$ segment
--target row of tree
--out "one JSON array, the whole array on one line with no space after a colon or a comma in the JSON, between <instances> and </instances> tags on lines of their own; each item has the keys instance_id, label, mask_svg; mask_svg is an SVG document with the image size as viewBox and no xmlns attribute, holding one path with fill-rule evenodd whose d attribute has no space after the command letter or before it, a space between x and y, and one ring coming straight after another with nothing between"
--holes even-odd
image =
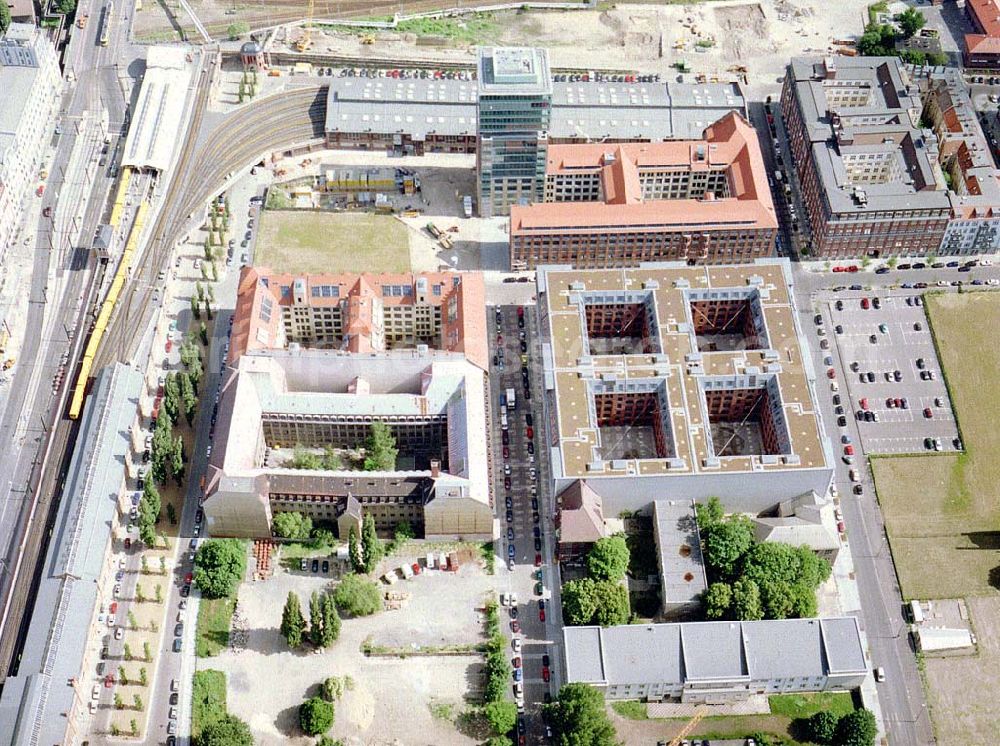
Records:
<instances>
[{"instance_id":1,"label":"row of tree","mask_svg":"<svg viewBox=\"0 0 1000 746\"><path fill-rule=\"evenodd\" d=\"M877 726L873 713L866 709L859 709L840 715L827 711L817 712L805 721L803 727L807 740L826 746L872 746L877 736Z\"/></svg>"},{"instance_id":2,"label":"row of tree","mask_svg":"<svg viewBox=\"0 0 1000 746\"><path fill-rule=\"evenodd\" d=\"M754 620L811 617L817 614L816 590L831 574L830 564L805 546L797 547L778 542L758 542L751 521L744 515L725 516L717 498L712 498L708 503L697 506L697 520L704 548L704 558L710 584L704 596L705 616L710 619Z\"/></svg>"},{"instance_id":3,"label":"row of tree","mask_svg":"<svg viewBox=\"0 0 1000 746\"><path fill-rule=\"evenodd\" d=\"M500 633L499 610L495 599L491 599L486 606L486 629L488 640L485 646L486 655L484 670L484 704L481 711L484 718L493 731L496 739L505 739L510 732L515 729L517 717L517 705L507 697L512 671L508 655L507 639Z\"/></svg>"},{"instance_id":4,"label":"row of tree","mask_svg":"<svg viewBox=\"0 0 1000 746\"><path fill-rule=\"evenodd\" d=\"M184 481L186 457L182 438L178 435L175 439L173 429L183 411L189 426L193 424L198 402L198 388L203 376L203 371L200 348L188 338L181 345L179 353L184 370L170 373L164 379L161 409L154 428L150 453L150 467L152 480L163 485L171 472L179 486Z\"/></svg>"},{"instance_id":5,"label":"row of tree","mask_svg":"<svg viewBox=\"0 0 1000 746\"><path fill-rule=\"evenodd\" d=\"M283 610L281 626L281 632L292 649L300 648L307 639L316 648L330 647L340 636L341 622L333 594L327 592L321 595L316 591L311 595L309 608L310 618L308 625L303 615L299 598L295 592L290 591Z\"/></svg>"},{"instance_id":6,"label":"row of tree","mask_svg":"<svg viewBox=\"0 0 1000 746\"><path fill-rule=\"evenodd\" d=\"M555 743L561 746L620 746L614 727L608 718L603 694L592 686L580 683L572 683L562 686L556 699L551 703L543 706L543 716L555 732Z\"/></svg>"},{"instance_id":7,"label":"row of tree","mask_svg":"<svg viewBox=\"0 0 1000 746\"><path fill-rule=\"evenodd\" d=\"M364 460L359 464L364 471L391 471L395 469L398 452L395 439L389 426L382 421L372 422L364 444ZM283 463L284 468L310 470L338 470L344 468L343 460L331 447L324 448L322 455L297 444L291 457Z\"/></svg>"},{"instance_id":8,"label":"row of tree","mask_svg":"<svg viewBox=\"0 0 1000 746\"><path fill-rule=\"evenodd\" d=\"M562 589L562 605L564 620L569 625L597 624L603 626L626 624L631 617L628 589L623 582L629 565L630 553L624 535L618 534L597 540L586 557L587 577L566 582Z\"/></svg>"}]
</instances>

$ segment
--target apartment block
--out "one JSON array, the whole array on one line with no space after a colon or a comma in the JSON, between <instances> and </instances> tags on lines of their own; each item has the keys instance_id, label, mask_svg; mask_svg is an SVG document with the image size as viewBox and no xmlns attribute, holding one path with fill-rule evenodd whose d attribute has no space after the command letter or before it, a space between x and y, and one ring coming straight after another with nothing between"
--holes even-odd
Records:
<instances>
[{"instance_id":1,"label":"apartment block","mask_svg":"<svg viewBox=\"0 0 1000 746\"><path fill-rule=\"evenodd\" d=\"M21 221L24 201L37 183L61 90L61 79L55 49L41 27L13 22L0 40L0 89L3 93L3 101L0 107L0 248L9 246Z\"/></svg>"},{"instance_id":2,"label":"apartment block","mask_svg":"<svg viewBox=\"0 0 1000 746\"><path fill-rule=\"evenodd\" d=\"M485 324L485 293L482 276L476 273L370 274L325 274L299 275L249 267L242 270L229 357L231 364L250 351L295 346L339 350L359 354L419 346L462 353L476 365L488 370L488 353Z\"/></svg>"},{"instance_id":3,"label":"apartment block","mask_svg":"<svg viewBox=\"0 0 1000 746\"><path fill-rule=\"evenodd\" d=\"M979 125L964 112L962 82L950 73L932 75L918 86L897 58L832 57L824 59L795 58L788 68L782 95L782 106L795 165L813 232L811 254L831 258L970 253L1000 249L992 236L996 171L978 155L989 156Z\"/></svg>"},{"instance_id":4,"label":"apartment block","mask_svg":"<svg viewBox=\"0 0 1000 746\"><path fill-rule=\"evenodd\" d=\"M717 264L746 262L772 254L778 226L755 130L738 113L729 113L704 130L701 140L652 143L549 145L545 172L544 203L511 207L510 242L511 267L533 268L540 265L569 263L580 268L633 266L642 262L673 261Z\"/></svg>"},{"instance_id":5,"label":"apartment block","mask_svg":"<svg viewBox=\"0 0 1000 746\"><path fill-rule=\"evenodd\" d=\"M478 94L477 119L478 142L477 157L478 191L480 214L485 217L509 214L510 205L541 201L545 170L545 156L552 109L552 82L546 50L534 48L488 47L479 49L477 67Z\"/></svg>"},{"instance_id":6,"label":"apartment block","mask_svg":"<svg viewBox=\"0 0 1000 746\"><path fill-rule=\"evenodd\" d=\"M342 537L367 513L373 516L378 531L389 532L404 521L431 538L492 539L494 521L489 471L490 434L483 282L479 274L435 273L420 275L293 275L245 267L240 282L229 360L231 366L219 404L216 439L206 479L204 511L212 535L270 537L273 515L293 510L333 525ZM393 467L366 471L365 441L375 421L387 425L399 451ZM323 461L305 468L299 458L309 452Z\"/></svg>"},{"instance_id":7,"label":"apartment block","mask_svg":"<svg viewBox=\"0 0 1000 746\"><path fill-rule=\"evenodd\" d=\"M832 477L834 456L824 432L813 386L816 378L792 300L790 267L786 260L759 260L750 265L690 267L678 262L629 269L579 270L566 267L540 267L537 274L544 385L542 400L549 428L548 441L540 456L548 459L556 496L572 488L572 504L565 504L572 542L579 544L598 531L599 516L617 516L623 511L651 512L654 500L698 501L717 495L730 511L759 513L773 509L781 501L811 491L825 496Z\"/></svg>"},{"instance_id":8,"label":"apartment block","mask_svg":"<svg viewBox=\"0 0 1000 746\"><path fill-rule=\"evenodd\" d=\"M745 701L752 696L827 691L848 691L861 685L868 671L858 623L854 616L760 621L673 623L600 627L565 627L563 631L567 682L592 684L613 700L635 699L703 704L724 704Z\"/></svg>"},{"instance_id":9,"label":"apartment block","mask_svg":"<svg viewBox=\"0 0 1000 746\"><path fill-rule=\"evenodd\" d=\"M964 67L994 71L1000 68L1000 2L996 0L966 0L965 7L966 15L973 28L973 32L964 34Z\"/></svg>"}]
</instances>

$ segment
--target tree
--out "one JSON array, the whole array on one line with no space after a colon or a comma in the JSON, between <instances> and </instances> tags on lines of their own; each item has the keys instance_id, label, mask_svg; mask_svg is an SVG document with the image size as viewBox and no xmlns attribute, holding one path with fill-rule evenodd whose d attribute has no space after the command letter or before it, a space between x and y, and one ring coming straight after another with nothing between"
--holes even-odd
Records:
<instances>
[{"instance_id":1,"label":"tree","mask_svg":"<svg viewBox=\"0 0 1000 746\"><path fill-rule=\"evenodd\" d=\"M291 590L288 594L282 615L281 628L281 633L285 638L290 648L297 648L301 645L305 628L305 620L302 614L298 595Z\"/></svg>"},{"instance_id":2,"label":"tree","mask_svg":"<svg viewBox=\"0 0 1000 746\"><path fill-rule=\"evenodd\" d=\"M486 704L483 708L483 715L493 730L498 735L503 735L511 732L516 725L517 717L517 707L514 702L503 698L502 700L492 701Z\"/></svg>"},{"instance_id":3,"label":"tree","mask_svg":"<svg viewBox=\"0 0 1000 746\"><path fill-rule=\"evenodd\" d=\"M140 667L140 678L139 676L140 685L145 687L148 683L148 678L147 669L144 667Z\"/></svg>"},{"instance_id":4,"label":"tree","mask_svg":"<svg viewBox=\"0 0 1000 746\"><path fill-rule=\"evenodd\" d=\"M364 563L361 554L360 546L358 540L357 533L353 524L349 529L348 539L349 549L349 557L353 572L360 573L364 571Z\"/></svg>"},{"instance_id":5,"label":"tree","mask_svg":"<svg viewBox=\"0 0 1000 746\"><path fill-rule=\"evenodd\" d=\"M341 626L341 621L336 606L333 595L329 593L325 593L322 597L320 603L320 608L322 620L322 632L320 641L321 647L330 647L339 637Z\"/></svg>"},{"instance_id":6,"label":"tree","mask_svg":"<svg viewBox=\"0 0 1000 746\"><path fill-rule=\"evenodd\" d=\"M181 372L179 376L181 402L188 425L192 427L197 407L197 398L193 382L187 372Z\"/></svg>"},{"instance_id":7,"label":"tree","mask_svg":"<svg viewBox=\"0 0 1000 746\"><path fill-rule=\"evenodd\" d=\"M926 19L919 11L914 8L908 8L901 13L895 15L894 19L899 26L905 38L909 38L915 35L926 23Z\"/></svg>"},{"instance_id":8,"label":"tree","mask_svg":"<svg viewBox=\"0 0 1000 746\"><path fill-rule=\"evenodd\" d=\"M198 746L254 746L254 740L249 726L237 717L227 713L218 719L207 723L202 726L201 733L196 742Z\"/></svg>"},{"instance_id":9,"label":"tree","mask_svg":"<svg viewBox=\"0 0 1000 746\"><path fill-rule=\"evenodd\" d=\"M177 374L172 372L167 374L164 384L164 391L162 403L162 408L174 425L177 422L180 410L180 387Z\"/></svg>"},{"instance_id":10,"label":"tree","mask_svg":"<svg viewBox=\"0 0 1000 746\"><path fill-rule=\"evenodd\" d=\"M139 535L144 544L151 547L155 545L156 535L155 526L159 519L161 508L161 499L153 479L149 479L145 483L139 505L138 516Z\"/></svg>"},{"instance_id":11,"label":"tree","mask_svg":"<svg viewBox=\"0 0 1000 746\"><path fill-rule=\"evenodd\" d=\"M782 579L776 578L768 578L756 584L759 590L764 616L769 619L785 619L791 616L793 608L792 587L789 583Z\"/></svg>"},{"instance_id":12,"label":"tree","mask_svg":"<svg viewBox=\"0 0 1000 746\"><path fill-rule=\"evenodd\" d=\"M153 433L150 459L151 465L151 475L157 483L162 484L166 482L167 474L167 460L172 454L173 441L172 430L172 424L169 416L161 416L157 418Z\"/></svg>"},{"instance_id":13,"label":"tree","mask_svg":"<svg viewBox=\"0 0 1000 746\"><path fill-rule=\"evenodd\" d=\"M364 471L394 471L398 452L395 439L388 425L380 421L376 421L371 424L365 446L366 457L364 463Z\"/></svg>"},{"instance_id":14,"label":"tree","mask_svg":"<svg viewBox=\"0 0 1000 746\"><path fill-rule=\"evenodd\" d=\"M171 525L176 525L177 521L176 509L172 503L167 503L167 514L168 520ZM166 540L166 537L163 538Z\"/></svg>"},{"instance_id":15,"label":"tree","mask_svg":"<svg viewBox=\"0 0 1000 746\"><path fill-rule=\"evenodd\" d=\"M509 737L505 735L500 735L498 736L494 736L488 739L484 742L484 746L513 746L513 743Z\"/></svg>"},{"instance_id":16,"label":"tree","mask_svg":"<svg viewBox=\"0 0 1000 746\"><path fill-rule=\"evenodd\" d=\"M753 621L763 619L763 610L758 585L753 581L745 578L741 578L732 584L733 603L732 608L735 619L742 621Z\"/></svg>"},{"instance_id":17,"label":"tree","mask_svg":"<svg viewBox=\"0 0 1000 746\"><path fill-rule=\"evenodd\" d=\"M839 721L839 717L833 713L828 711L820 711L815 713L805 721L804 729L807 740L820 744L832 744L835 737L837 728Z\"/></svg>"},{"instance_id":18,"label":"tree","mask_svg":"<svg viewBox=\"0 0 1000 746\"><path fill-rule=\"evenodd\" d=\"M126 686L129 684L129 680L125 670L124 666L118 666L118 677L121 684Z\"/></svg>"},{"instance_id":19,"label":"tree","mask_svg":"<svg viewBox=\"0 0 1000 746\"><path fill-rule=\"evenodd\" d=\"M203 542L197 550L194 573L194 581L206 598L220 598L228 596L233 592L243 578L246 567L246 553L243 543L235 539L210 539Z\"/></svg>"},{"instance_id":20,"label":"tree","mask_svg":"<svg viewBox=\"0 0 1000 746\"><path fill-rule=\"evenodd\" d=\"M124 708L124 703L122 699L120 694L116 692L113 697L114 707L120 710Z\"/></svg>"},{"instance_id":21,"label":"tree","mask_svg":"<svg viewBox=\"0 0 1000 746\"><path fill-rule=\"evenodd\" d=\"M712 620L724 619L729 616L732 603L732 588L728 583L717 582L710 585L704 595L703 599L706 618Z\"/></svg>"},{"instance_id":22,"label":"tree","mask_svg":"<svg viewBox=\"0 0 1000 746\"><path fill-rule=\"evenodd\" d=\"M723 580L733 579L737 565L741 559L753 545L755 540L753 525L745 516L732 516L728 519L711 525L705 530L705 560L713 578Z\"/></svg>"},{"instance_id":23,"label":"tree","mask_svg":"<svg viewBox=\"0 0 1000 746\"><path fill-rule=\"evenodd\" d=\"M618 581L609 580L597 582L597 592L598 604L592 621L601 626L613 626L627 624L631 615L628 591L625 585Z\"/></svg>"},{"instance_id":24,"label":"tree","mask_svg":"<svg viewBox=\"0 0 1000 746\"><path fill-rule=\"evenodd\" d=\"M338 609L352 616L366 616L376 613L381 607L381 593L378 586L375 582L367 580L364 576L355 574L347 574L334 590L334 600Z\"/></svg>"},{"instance_id":25,"label":"tree","mask_svg":"<svg viewBox=\"0 0 1000 746\"><path fill-rule=\"evenodd\" d=\"M7 30L12 20L10 9L6 3L0 3L0 35L3 35Z\"/></svg>"},{"instance_id":26,"label":"tree","mask_svg":"<svg viewBox=\"0 0 1000 746\"><path fill-rule=\"evenodd\" d=\"M895 56L894 46L896 33L892 26L885 24L870 24L859 40L857 46L859 53L864 56Z\"/></svg>"},{"instance_id":27,"label":"tree","mask_svg":"<svg viewBox=\"0 0 1000 746\"><path fill-rule=\"evenodd\" d=\"M364 569L366 573L370 573L374 571L379 561L384 554L384 549L380 540L377 535L373 518L370 513L366 513L363 518L361 540L362 545Z\"/></svg>"},{"instance_id":28,"label":"tree","mask_svg":"<svg viewBox=\"0 0 1000 746\"><path fill-rule=\"evenodd\" d=\"M323 681L321 688L321 694L327 701L332 702L339 700L343 692L343 684L342 680L336 677L329 677Z\"/></svg>"},{"instance_id":29,"label":"tree","mask_svg":"<svg viewBox=\"0 0 1000 746\"><path fill-rule=\"evenodd\" d=\"M207 326L203 320L199 326L199 336L203 345L208 345L208 333ZM209 319L211 319L211 314L210 309L208 306L208 302L206 299L206 313Z\"/></svg>"},{"instance_id":30,"label":"tree","mask_svg":"<svg viewBox=\"0 0 1000 746\"><path fill-rule=\"evenodd\" d=\"M185 472L184 461L184 450L182 437L178 435L174 442L173 451L171 457L171 469L178 486L182 484Z\"/></svg>"},{"instance_id":31,"label":"tree","mask_svg":"<svg viewBox=\"0 0 1000 746\"><path fill-rule=\"evenodd\" d=\"M696 520L699 530L704 531L709 527L722 521L724 516L724 512L720 501L718 497L713 496L705 503L697 503L695 507L696 513Z\"/></svg>"},{"instance_id":32,"label":"tree","mask_svg":"<svg viewBox=\"0 0 1000 746\"><path fill-rule=\"evenodd\" d=\"M299 709L299 718L300 726L306 734L315 736L327 732L334 723L334 705L318 696L314 696L302 704Z\"/></svg>"},{"instance_id":33,"label":"tree","mask_svg":"<svg viewBox=\"0 0 1000 746\"><path fill-rule=\"evenodd\" d=\"M230 40L236 40L250 31L249 25L245 22L240 21L229 25L227 29L227 34Z\"/></svg>"},{"instance_id":34,"label":"tree","mask_svg":"<svg viewBox=\"0 0 1000 746\"><path fill-rule=\"evenodd\" d=\"M859 709L842 716L839 721L837 726L835 742L839 746L872 746L877 735L877 727L873 713L866 709Z\"/></svg>"},{"instance_id":35,"label":"tree","mask_svg":"<svg viewBox=\"0 0 1000 746\"><path fill-rule=\"evenodd\" d=\"M571 625L585 625L590 623L598 607L597 584L590 577L567 581L562 587L562 609L565 623Z\"/></svg>"},{"instance_id":36,"label":"tree","mask_svg":"<svg viewBox=\"0 0 1000 746\"><path fill-rule=\"evenodd\" d=\"M320 735L317 740L315 746L344 746L343 741L339 739L333 739L326 735Z\"/></svg>"},{"instance_id":37,"label":"tree","mask_svg":"<svg viewBox=\"0 0 1000 746\"><path fill-rule=\"evenodd\" d=\"M295 511L277 513L274 517L272 523L274 529L278 536L287 539L303 540L308 539L312 530L312 519L300 512Z\"/></svg>"},{"instance_id":38,"label":"tree","mask_svg":"<svg viewBox=\"0 0 1000 746\"><path fill-rule=\"evenodd\" d=\"M144 705L143 701L141 697L138 693L135 693L133 698L134 708L139 711L141 711L144 709Z\"/></svg>"},{"instance_id":39,"label":"tree","mask_svg":"<svg viewBox=\"0 0 1000 746\"><path fill-rule=\"evenodd\" d=\"M147 661L147 662L152 660L150 643L148 641L144 641L143 646L143 660Z\"/></svg>"},{"instance_id":40,"label":"tree","mask_svg":"<svg viewBox=\"0 0 1000 746\"><path fill-rule=\"evenodd\" d=\"M606 580L617 581L622 579L627 572L630 558L630 553L624 536L620 534L599 539L593 546L586 557L586 563L589 576L596 580Z\"/></svg>"},{"instance_id":41,"label":"tree","mask_svg":"<svg viewBox=\"0 0 1000 746\"><path fill-rule=\"evenodd\" d=\"M192 295L190 299L190 309L195 320L200 320L201 315L200 308L199 300L196 296Z\"/></svg>"},{"instance_id":42,"label":"tree","mask_svg":"<svg viewBox=\"0 0 1000 746\"><path fill-rule=\"evenodd\" d=\"M310 618L309 635L310 642L315 646L320 647L322 643L323 631L323 621L320 598L317 591L314 590L310 598L309 609Z\"/></svg>"},{"instance_id":43,"label":"tree","mask_svg":"<svg viewBox=\"0 0 1000 746\"><path fill-rule=\"evenodd\" d=\"M618 746L615 731L606 713L604 697L601 692L589 685L580 683L571 683L563 686L554 702L543 707L544 716L556 732L556 743L562 746Z\"/></svg>"}]
</instances>

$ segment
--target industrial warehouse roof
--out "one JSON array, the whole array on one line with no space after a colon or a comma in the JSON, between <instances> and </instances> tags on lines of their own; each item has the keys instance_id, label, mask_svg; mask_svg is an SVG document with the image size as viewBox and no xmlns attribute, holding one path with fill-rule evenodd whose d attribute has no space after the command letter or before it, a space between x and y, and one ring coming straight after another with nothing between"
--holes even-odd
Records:
<instances>
[{"instance_id":1,"label":"industrial warehouse roof","mask_svg":"<svg viewBox=\"0 0 1000 746\"><path fill-rule=\"evenodd\" d=\"M749 265L692 267L673 262L628 269L576 270L565 267L539 267L537 274L541 318L547 320L543 358L546 389L552 389L554 433L551 457L557 479L586 479L599 494L598 482L605 478L780 472L826 468L833 458L821 429L810 380L811 364L800 336L791 292L789 268L786 260L761 260ZM769 410L787 435L781 453L717 456L713 446L705 392L712 389L767 388ZM602 431L595 413L595 395L642 388L661 397L662 433L671 453L663 458L651 453L608 460L602 457ZM651 351L632 355L623 349L613 354L590 345L585 309L588 304L633 303L645 308ZM696 309L692 302L730 303L742 300L756 330L751 349L714 349L712 345L699 346L695 331Z\"/></svg>"},{"instance_id":2,"label":"industrial warehouse roof","mask_svg":"<svg viewBox=\"0 0 1000 746\"><path fill-rule=\"evenodd\" d=\"M109 561L108 549L120 491L124 482L124 464L130 447L129 431L137 412L142 376L128 366L118 365L101 370L86 406L63 491L17 676L6 679L0 704L0 744L60 744L65 741L70 718L85 715L75 710L88 700L93 677L83 675L83 667L97 601L98 582Z\"/></svg>"},{"instance_id":3,"label":"industrial warehouse roof","mask_svg":"<svg viewBox=\"0 0 1000 746\"><path fill-rule=\"evenodd\" d=\"M568 682L583 682L601 685L656 684L679 685L704 682L764 682L772 680L834 676L866 675L867 669L857 621L852 616L824 619L797 619L748 622L707 622L599 627L565 627L564 632Z\"/></svg>"},{"instance_id":4,"label":"industrial warehouse roof","mask_svg":"<svg viewBox=\"0 0 1000 746\"><path fill-rule=\"evenodd\" d=\"M554 140L660 140L700 138L706 127L733 110L745 115L745 102L739 86L734 83L706 84L574 82L552 82L552 116L549 135ZM473 81L421 79L357 78L344 77L331 80L327 102L326 131L384 134L407 134L419 142L431 134L439 136L474 136L477 130L477 83Z\"/></svg>"},{"instance_id":5,"label":"industrial warehouse roof","mask_svg":"<svg viewBox=\"0 0 1000 746\"><path fill-rule=\"evenodd\" d=\"M180 131L191 73L184 48L153 46L148 48L146 67L139 96L126 140L123 158L123 165L141 169L146 168L162 172L168 168L176 148L178 135Z\"/></svg>"}]
</instances>

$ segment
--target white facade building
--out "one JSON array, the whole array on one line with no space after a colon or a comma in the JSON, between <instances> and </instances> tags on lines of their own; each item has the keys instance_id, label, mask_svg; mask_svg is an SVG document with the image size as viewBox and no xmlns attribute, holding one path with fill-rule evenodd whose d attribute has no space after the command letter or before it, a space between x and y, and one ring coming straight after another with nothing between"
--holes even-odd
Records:
<instances>
[{"instance_id":1,"label":"white facade building","mask_svg":"<svg viewBox=\"0 0 1000 746\"><path fill-rule=\"evenodd\" d=\"M61 91L61 80L55 50L41 29L30 25L13 23L0 41L0 89L3 93L0 105L0 244L1 250L9 245L22 217L23 202L38 176L44 150L48 142Z\"/></svg>"}]
</instances>

